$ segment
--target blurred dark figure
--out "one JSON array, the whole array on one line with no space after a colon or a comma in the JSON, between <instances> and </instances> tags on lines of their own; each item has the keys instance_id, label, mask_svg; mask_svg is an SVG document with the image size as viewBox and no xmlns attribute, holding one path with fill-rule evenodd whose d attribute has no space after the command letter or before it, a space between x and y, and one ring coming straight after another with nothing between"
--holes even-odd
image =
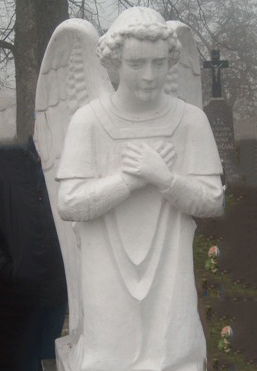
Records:
<instances>
[{"instance_id":1,"label":"blurred dark figure","mask_svg":"<svg viewBox=\"0 0 257 371\"><path fill-rule=\"evenodd\" d=\"M55 358L54 339L60 336L66 311L67 299L66 283L63 263L44 178L39 159L32 140L27 146L14 145L0 146L0 371L41 371L41 359Z\"/></svg>"}]
</instances>

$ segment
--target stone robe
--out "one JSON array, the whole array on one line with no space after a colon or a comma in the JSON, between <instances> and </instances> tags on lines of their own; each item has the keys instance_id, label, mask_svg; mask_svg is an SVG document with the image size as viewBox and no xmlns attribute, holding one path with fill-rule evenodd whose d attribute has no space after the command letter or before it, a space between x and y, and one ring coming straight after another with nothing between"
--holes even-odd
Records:
<instances>
[{"instance_id":1,"label":"stone robe","mask_svg":"<svg viewBox=\"0 0 257 371\"><path fill-rule=\"evenodd\" d=\"M81 251L83 322L82 334L74 353L79 371L130 371L134 370L151 371L202 371L206 355L206 345L197 309L197 297L194 280L192 243L196 226L192 216L213 216L222 212L222 189L219 175L222 170L215 142L207 119L202 111L177 99L172 98L168 107L159 115L141 120L125 116L113 106L110 99L96 100L79 110L74 116L69 127L57 177L61 184L59 198L60 215L63 219L76 221L74 228ZM169 189L161 190L149 184L130 193L121 173L121 154L128 142L139 143L143 141L156 148L162 143L173 143L177 155L175 163L170 170L176 175Z\"/></svg>"}]
</instances>

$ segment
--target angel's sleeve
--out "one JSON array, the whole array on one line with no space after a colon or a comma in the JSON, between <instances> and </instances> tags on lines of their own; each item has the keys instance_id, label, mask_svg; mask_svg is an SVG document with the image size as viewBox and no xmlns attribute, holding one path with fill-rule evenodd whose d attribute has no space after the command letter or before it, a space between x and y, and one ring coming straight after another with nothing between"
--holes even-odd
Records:
<instances>
[{"instance_id":1,"label":"angel's sleeve","mask_svg":"<svg viewBox=\"0 0 257 371\"><path fill-rule=\"evenodd\" d=\"M58 195L58 208L61 218L68 221L86 221L91 220L109 211L129 196L130 191L124 180L122 175L119 171L103 178L99 177L97 166L96 149L97 134L94 123L95 117L88 113L87 109L83 108L76 113L72 119L67 132L62 155L56 179L60 183Z\"/></svg>"},{"instance_id":2,"label":"angel's sleeve","mask_svg":"<svg viewBox=\"0 0 257 371\"><path fill-rule=\"evenodd\" d=\"M167 200L176 208L186 214L198 217L213 217L222 215L223 211L223 191L221 183L220 176L216 175L195 175L183 176L175 174L169 187L162 191L162 193Z\"/></svg>"},{"instance_id":3,"label":"angel's sleeve","mask_svg":"<svg viewBox=\"0 0 257 371\"><path fill-rule=\"evenodd\" d=\"M222 173L222 167L220 161L216 144L207 118L201 110L188 105L186 116L184 119L183 138L185 147L184 156L183 173L173 173L169 186L165 189L161 191L164 197L175 207L182 212L193 216L202 217L220 216L223 212L223 200L224 196L220 176Z\"/></svg>"}]
</instances>

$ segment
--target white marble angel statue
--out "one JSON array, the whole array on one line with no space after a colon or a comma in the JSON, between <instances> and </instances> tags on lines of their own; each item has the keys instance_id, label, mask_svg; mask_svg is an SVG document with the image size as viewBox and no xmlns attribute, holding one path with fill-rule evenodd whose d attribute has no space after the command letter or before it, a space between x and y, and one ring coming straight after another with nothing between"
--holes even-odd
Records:
<instances>
[{"instance_id":1,"label":"white marble angel statue","mask_svg":"<svg viewBox=\"0 0 257 371\"><path fill-rule=\"evenodd\" d=\"M179 22L165 22L160 14L148 8L135 7L123 12L99 41L95 30L87 21L71 20L65 22L57 28L48 46L39 77L36 105L37 116L35 133L38 143L63 252L67 275L71 317L71 335L57 342L58 368L64 371L203 371L206 358L206 345L197 309L197 296L194 282L192 245L196 226L192 216L207 217L222 214L223 193L220 178L222 170L216 146L207 118L200 108L201 91L196 46L189 29ZM106 72L99 63L106 67L114 67L120 78L117 92L112 88ZM60 187L57 196L57 182L53 181L55 174ZM57 214L57 197L59 214L65 222ZM180 53L183 61L178 64Z\"/></svg>"}]
</instances>

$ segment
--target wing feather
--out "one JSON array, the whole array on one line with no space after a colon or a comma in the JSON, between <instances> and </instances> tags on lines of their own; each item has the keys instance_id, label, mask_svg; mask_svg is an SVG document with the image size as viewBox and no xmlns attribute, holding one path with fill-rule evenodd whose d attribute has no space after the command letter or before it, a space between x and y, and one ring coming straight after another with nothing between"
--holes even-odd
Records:
<instances>
[{"instance_id":1,"label":"wing feather","mask_svg":"<svg viewBox=\"0 0 257 371\"><path fill-rule=\"evenodd\" d=\"M58 104L59 100L58 87L59 89L58 82L58 76L55 70L51 70L46 74L45 75L45 85L47 86L51 86L51 89L48 89L47 94L47 106L50 107L56 106Z\"/></svg>"},{"instance_id":2,"label":"wing feather","mask_svg":"<svg viewBox=\"0 0 257 371\"><path fill-rule=\"evenodd\" d=\"M67 128L72 114L79 108L104 92L113 91L107 73L100 64L95 52L98 41L98 34L92 25L88 21L72 19L64 22L56 29L49 43L42 63L37 86L35 110L36 110L35 141L42 163L55 223L59 238L65 266L68 289L70 318L70 330L76 330L81 319L80 304L80 279L79 274L80 251L72 228L72 224L61 220L57 211L58 183L54 180L61 154Z\"/></svg>"},{"instance_id":3,"label":"wing feather","mask_svg":"<svg viewBox=\"0 0 257 371\"><path fill-rule=\"evenodd\" d=\"M37 138L38 142L53 144L58 143L58 147L62 148L63 143L59 137L65 137L59 132L57 139L54 134L58 132L54 129L57 124L58 129L65 132L71 117L77 109L86 104L92 99L97 98L103 92L109 92L113 90L107 73L100 64L95 52L99 37L96 30L89 22L79 19L72 19L63 22L55 31L48 45L42 64L37 85L36 102L36 114L42 111L46 113L48 125L39 130L41 123L36 117L37 133L42 136ZM56 160L55 151L49 148L50 152L44 157L45 153L41 155L42 166L45 170L53 166ZM60 127L55 120L58 115L62 101L65 101L69 111L67 116ZM48 115L48 111L55 106L57 116L51 111ZM49 134L52 140L46 138Z\"/></svg>"},{"instance_id":4,"label":"wing feather","mask_svg":"<svg viewBox=\"0 0 257 371\"><path fill-rule=\"evenodd\" d=\"M202 108L202 95L201 76L198 52L196 42L190 28L181 22L177 21L167 21L168 25L174 29L182 46L180 59L179 63L170 70L167 81L168 86L166 90L172 95L177 96L189 103Z\"/></svg>"},{"instance_id":5,"label":"wing feather","mask_svg":"<svg viewBox=\"0 0 257 371\"><path fill-rule=\"evenodd\" d=\"M67 83L66 79L63 78L63 76L66 76L68 71L68 67L66 66L60 66L60 67L57 71L58 89L59 97L59 101L62 101L67 99Z\"/></svg>"}]
</instances>

